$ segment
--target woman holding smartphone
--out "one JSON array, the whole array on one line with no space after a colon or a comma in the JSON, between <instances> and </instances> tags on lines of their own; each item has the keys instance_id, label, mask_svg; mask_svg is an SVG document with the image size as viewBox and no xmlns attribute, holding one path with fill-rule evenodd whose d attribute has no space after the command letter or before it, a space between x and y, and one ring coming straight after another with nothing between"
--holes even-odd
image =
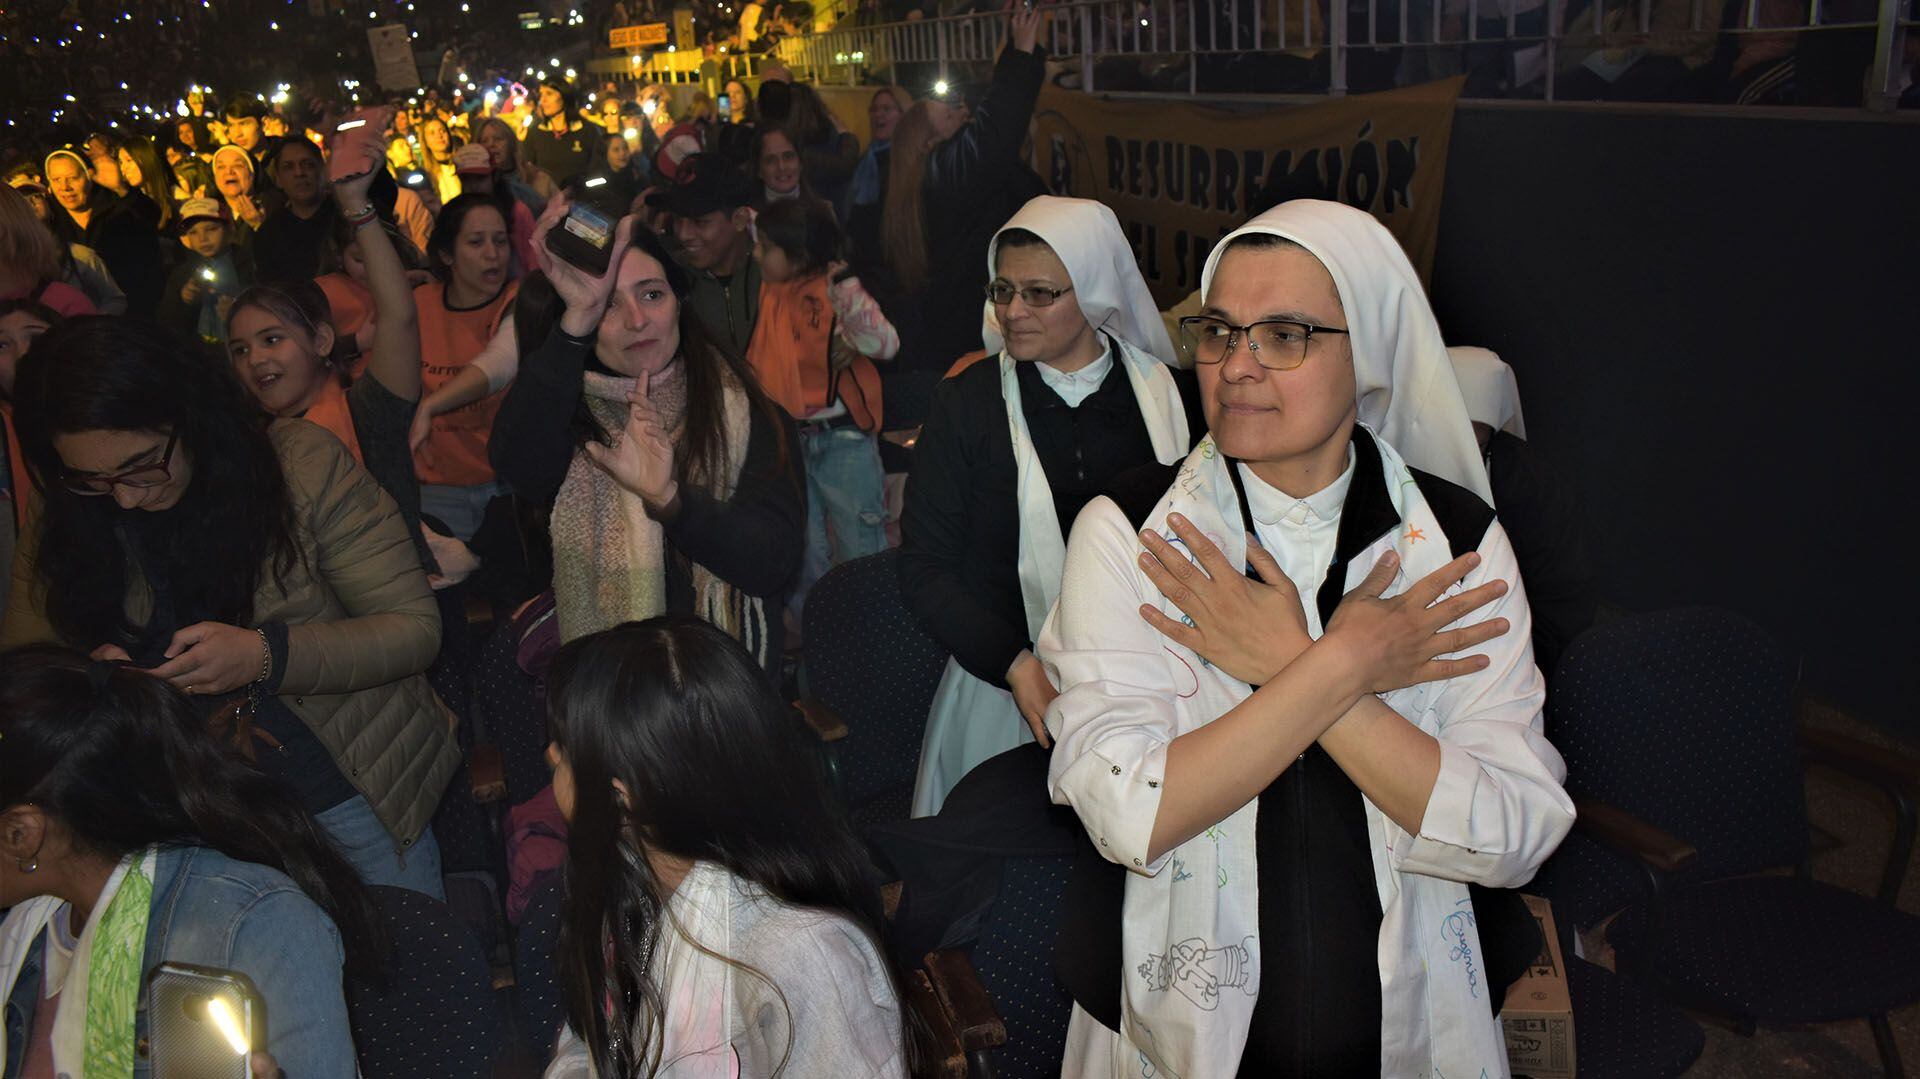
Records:
<instances>
[{"instance_id":1,"label":"woman holding smartphone","mask_svg":"<svg viewBox=\"0 0 1920 1079\"><path fill-rule=\"evenodd\" d=\"M12 908L0 928L0 984L7 1010L0 1036L0 1075L150 1076L156 1064L142 1049L162 1021L143 1008L143 975L164 962L243 974L265 1005L265 1049L300 1079L352 1079L357 1068L342 985L343 969L359 973L379 967L383 947L375 911L363 886L290 790L241 763L209 734L197 703L157 678L61 648L37 647L0 654L0 907Z\"/></svg>"},{"instance_id":2,"label":"woman holding smartphone","mask_svg":"<svg viewBox=\"0 0 1920 1079\"><path fill-rule=\"evenodd\" d=\"M45 333L19 367L15 388L20 446L45 501L14 562L15 587L0 630L0 647L48 641L131 662L178 686L267 775L292 788L366 880L440 896L439 853L427 823L459 761L448 714L422 676L440 647L440 615L400 509L334 435L309 422L272 419L247 393L222 361L181 349L157 327L132 320L93 316Z\"/></svg>"}]
</instances>

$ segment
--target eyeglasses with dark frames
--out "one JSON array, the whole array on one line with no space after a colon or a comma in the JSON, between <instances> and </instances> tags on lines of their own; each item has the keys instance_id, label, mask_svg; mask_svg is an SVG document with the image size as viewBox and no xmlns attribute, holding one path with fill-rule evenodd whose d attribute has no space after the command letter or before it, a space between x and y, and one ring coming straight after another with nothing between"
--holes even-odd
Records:
<instances>
[{"instance_id":1,"label":"eyeglasses with dark frames","mask_svg":"<svg viewBox=\"0 0 1920 1079\"><path fill-rule=\"evenodd\" d=\"M1245 343L1250 355L1258 365L1268 370L1285 371L1299 367L1305 362L1309 345L1315 334L1349 334L1348 330L1314 325L1290 320L1264 320L1245 325L1236 325L1215 317L1201 315L1182 318L1179 322L1181 347L1196 363L1209 365L1223 362L1231 353L1237 341Z\"/></svg>"},{"instance_id":2,"label":"eyeglasses with dark frames","mask_svg":"<svg viewBox=\"0 0 1920 1079\"><path fill-rule=\"evenodd\" d=\"M176 432L170 435L156 463L142 465L109 475L63 473L62 483L73 493L84 496L100 496L110 494L117 487L144 489L162 485L171 478L170 464L180 436Z\"/></svg>"},{"instance_id":3,"label":"eyeglasses with dark frames","mask_svg":"<svg viewBox=\"0 0 1920 1079\"><path fill-rule=\"evenodd\" d=\"M1071 287L1056 289L1045 286L1033 286L1018 288L1007 282L996 280L986 287L986 296L993 304L1001 306L1011 303L1016 294L1028 307L1044 307L1052 305L1062 294L1072 291Z\"/></svg>"}]
</instances>

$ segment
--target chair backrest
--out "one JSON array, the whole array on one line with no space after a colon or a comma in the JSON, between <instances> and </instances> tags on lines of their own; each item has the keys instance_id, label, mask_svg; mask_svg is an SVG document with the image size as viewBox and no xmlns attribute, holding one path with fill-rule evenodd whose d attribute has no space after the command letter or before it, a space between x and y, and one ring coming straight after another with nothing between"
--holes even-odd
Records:
<instances>
[{"instance_id":1,"label":"chair backrest","mask_svg":"<svg viewBox=\"0 0 1920 1079\"><path fill-rule=\"evenodd\" d=\"M901 598L896 574L897 552L890 550L835 566L815 584L807 599L803 620L807 628L806 675L808 690L844 720L850 732L838 745L842 780L852 809L912 788L928 712L947 660L947 653L921 630Z\"/></svg>"},{"instance_id":2,"label":"chair backrest","mask_svg":"<svg viewBox=\"0 0 1920 1079\"><path fill-rule=\"evenodd\" d=\"M1633 615L1594 627L1571 643L1557 669L1546 732L1568 762L1568 791L1611 803L1669 831L1698 848L1699 860L1686 879L1707 880L1798 863L1807 856L1809 843L1802 771L1791 700L1796 672L1787 657L1763 630L1742 616L1720 609L1693 607Z\"/></svg>"},{"instance_id":3,"label":"chair backrest","mask_svg":"<svg viewBox=\"0 0 1920 1079\"><path fill-rule=\"evenodd\" d=\"M378 886L371 888L392 948L382 985L349 976L345 991L352 1030L364 1079L411 1079L425 1074L487 1076L504 1046L501 1016L486 958L478 943L439 901L406 889Z\"/></svg>"},{"instance_id":4,"label":"chair backrest","mask_svg":"<svg viewBox=\"0 0 1920 1079\"><path fill-rule=\"evenodd\" d=\"M557 977L556 956L562 913L563 878L561 873L552 873L533 888L516 934L514 953L516 1007L531 1060L546 1061L552 1056L555 1040L566 1015Z\"/></svg>"}]
</instances>

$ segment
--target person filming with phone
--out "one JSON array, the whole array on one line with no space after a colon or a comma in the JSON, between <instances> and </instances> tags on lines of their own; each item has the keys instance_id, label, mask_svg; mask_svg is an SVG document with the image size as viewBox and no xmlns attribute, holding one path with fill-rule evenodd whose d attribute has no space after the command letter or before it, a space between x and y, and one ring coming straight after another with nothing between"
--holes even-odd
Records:
<instances>
[{"instance_id":1,"label":"person filming with phone","mask_svg":"<svg viewBox=\"0 0 1920 1079\"><path fill-rule=\"evenodd\" d=\"M162 1060L185 1010L149 1008L149 977L161 964L243 977L257 997L251 1043L299 1079L352 1079L357 1067L343 989L343 971L377 971L385 947L368 892L291 789L247 766L210 735L196 703L158 677L65 649L41 645L0 654L0 906L11 908L0 928L0 990L6 1001L0 1044L0 1075L134 1076L208 1074Z\"/></svg>"},{"instance_id":2,"label":"person filming with phone","mask_svg":"<svg viewBox=\"0 0 1920 1079\"><path fill-rule=\"evenodd\" d=\"M781 655L781 610L799 569L805 541L805 494L794 422L760 388L749 367L688 310L690 279L649 230L560 197L550 204L535 234L535 251L556 298L542 310L518 313L522 362L499 410L489 448L495 469L523 498L550 503L558 631L564 642L613 626L666 613L696 614L740 641L762 666L777 670Z\"/></svg>"}]
</instances>

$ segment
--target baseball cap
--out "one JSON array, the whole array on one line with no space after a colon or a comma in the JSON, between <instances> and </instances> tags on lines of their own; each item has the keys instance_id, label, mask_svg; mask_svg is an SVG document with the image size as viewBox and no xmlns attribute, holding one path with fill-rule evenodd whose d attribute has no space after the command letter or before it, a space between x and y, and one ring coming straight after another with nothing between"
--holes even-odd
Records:
<instances>
[{"instance_id":1,"label":"baseball cap","mask_svg":"<svg viewBox=\"0 0 1920 1079\"><path fill-rule=\"evenodd\" d=\"M698 217L718 211L729 211L750 205L754 197L753 184L722 156L713 152L688 155L679 162L675 175L678 181L673 187L648 197L648 205L684 217Z\"/></svg>"},{"instance_id":2,"label":"baseball cap","mask_svg":"<svg viewBox=\"0 0 1920 1079\"><path fill-rule=\"evenodd\" d=\"M477 143L470 143L454 151L452 159L457 175L490 175L493 171L490 153L485 146Z\"/></svg>"},{"instance_id":3,"label":"baseball cap","mask_svg":"<svg viewBox=\"0 0 1920 1079\"><path fill-rule=\"evenodd\" d=\"M678 183L683 162L701 154L701 142L698 128L689 123L680 123L668 132L655 156L655 171L671 182Z\"/></svg>"},{"instance_id":4,"label":"baseball cap","mask_svg":"<svg viewBox=\"0 0 1920 1079\"><path fill-rule=\"evenodd\" d=\"M225 224L225 219L220 203L210 198L192 198L181 202L179 225L183 231L199 220L209 220Z\"/></svg>"}]
</instances>

